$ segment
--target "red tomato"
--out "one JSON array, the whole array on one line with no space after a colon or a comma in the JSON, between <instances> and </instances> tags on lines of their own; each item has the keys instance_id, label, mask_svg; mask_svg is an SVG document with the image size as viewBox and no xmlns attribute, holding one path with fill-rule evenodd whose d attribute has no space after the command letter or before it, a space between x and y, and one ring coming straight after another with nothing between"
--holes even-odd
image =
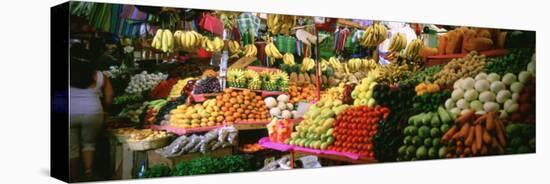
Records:
<instances>
[{"instance_id":1,"label":"red tomato","mask_svg":"<svg viewBox=\"0 0 550 184\"><path fill-rule=\"evenodd\" d=\"M373 131L378 129L378 124L375 124L371 126L370 129L370 130L374 130Z\"/></svg>"},{"instance_id":2,"label":"red tomato","mask_svg":"<svg viewBox=\"0 0 550 184\"><path fill-rule=\"evenodd\" d=\"M373 146L373 145L369 143L368 145L367 143L367 148L366 149L370 151L372 150Z\"/></svg>"},{"instance_id":3,"label":"red tomato","mask_svg":"<svg viewBox=\"0 0 550 184\"><path fill-rule=\"evenodd\" d=\"M375 158L375 156L374 152L370 152L369 155L370 158Z\"/></svg>"}]
</instances>

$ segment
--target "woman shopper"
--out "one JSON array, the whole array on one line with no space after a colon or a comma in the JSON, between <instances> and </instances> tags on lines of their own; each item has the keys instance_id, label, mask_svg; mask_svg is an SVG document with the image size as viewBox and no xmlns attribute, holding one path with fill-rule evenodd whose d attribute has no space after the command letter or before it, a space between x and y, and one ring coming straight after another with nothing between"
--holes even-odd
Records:
<instances>
[{"instance_id":1,"label":"woman shopper","mask_svg":"<svg viewBox=\"0 0 550 184\"><path fill-rule=\"evenodd\" d=\"M80 160L82 160L83 166L83 175L89 180L93 178L93 172L96 137L103 123L105 113L111 104L113 97L113 90L109 79L102 72L95 70L95 64L90 61L89 57L85 57L89 52L80 45L76 45L71 48L70 68L69 109L70 129L69 138L70 152L70 170L71 179L75 179L80 178Z\"/></svg>"}]
</instances>

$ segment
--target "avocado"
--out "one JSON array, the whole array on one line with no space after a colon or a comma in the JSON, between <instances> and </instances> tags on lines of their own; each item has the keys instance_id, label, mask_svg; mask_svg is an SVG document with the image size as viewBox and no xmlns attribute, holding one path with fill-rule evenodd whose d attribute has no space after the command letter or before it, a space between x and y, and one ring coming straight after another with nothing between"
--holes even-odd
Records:
<instances>
[{"instance_id":1,"label":"avocado","mask_svg":"<svg viewBox=\"0 0 550 184\"><path fill-rule=\"evenodd\" d=\"M435 147L439 147L440 145L440 138L433 138L432 142L432 146Z\"/></svg>"},{"instance_id":2,"label":"avocado","mask_svg":"<svg viewBox=\"0 0 550 184\"><path fill-rule=\"evenodd\" d=\"M412 139L412 144L416 146L421 146L423 143L422 139L418 136L414 136Z\"/></svg>"},{"instance_id":3,"label":"avocado","mask_svg":"<svg viewBox=\"0 0 550 184\"><path fill-rule=\"evenodd\" d=\"M428 137L429 138L425 138L424 141L424 146L429 148L430 147L432 146L432 139Z\"/></svg>"},{"instance_id":4,"label":"avocado","mask_svg":"<svg viewBox=\"0 0 550 184\"><path fill-rule=\"evenodd\" d=\"M418 135L423 138L429 137L430 133L430 128L427 126L423 126L419 128L418 131Z\"/></svg>"},{"instance_id":5,"label":"avocado","mask_svg":"<svg viewBox=\"0 0 550 184\"><path fill-rule=\"evenodd\" d=\"M416 152L416 147L412 145L409 145L406 150L406 155L410 155L411 156L415 154ZM409 160L408 158L407 160Z\"/></svg>"},{"instance_id":6,"label":"avocado","mask_svg":"<svg viewBox=\"0 0 550 184\"><path fill-rule=\"evenodd\" d=\"M448 148L444 147L441 147L438 152L439 159L440 158L445 158L445 157L447 153L446 149Z\"/></svg>"},{"instance_id":7,"label":"avocado","mask_svg":"<svg viewBox=\"0 0 550 184\"><path fill-rule=\"evenodd\" d=\"M405 145L401 146L398 150L398 155L403 156L407 153L406 152L407 147L408 146Z\"/></svg>"},{"instance_id":8,"label":"avocado","mask_svg":"<svg viewBox=\"0 0 550 184\"><path fill-rule=\"evenodd\" d=\"M421 146L417 149L416 154L416 158L420 159L419 160L427 158L428 154L428 150L425 148L427 147Z\"/></svg>"},{"instance_id":9,"label":"avocado","mask_svg":"<svg viewBox=\"0 0 550 184\"><path fill-rule=\"evenodd\" d=\"M432 147L428 150L428 155L430 159L434 159L438 157L438 150L436 148Z\"/></svg>"},{"instance_id":10,"label":"avocado","mask_svg":"<svg viewBox=\"0 0 550 184\"><path fill-rule=\"evenodd\" d=\"M412 144L412 137L410 136L406 136L403 141L404 146L405 145L409 145Z\"/></svg>"},{"instance_id":11,"label":"avocado","mask_svg":"<svg viewBox=\"0 0 550 184\"><path fill-rule=\"evenodd\" d=\"M434 127L434 128L431 129L430 133L431 137L440 137L441 135L441 133L439 129Z\"/></svg>"},{"instance_id":12,"label":"avocado","mask_svg":"<svg viewBox=\"0 0 550 184\"><path fill-rule=\"evenodd\" d=\"M450 126L447 124L443 124L443 126L442 124L440 128L441 132L445 133L449 130Z\"/></svg>"}]
</instances>

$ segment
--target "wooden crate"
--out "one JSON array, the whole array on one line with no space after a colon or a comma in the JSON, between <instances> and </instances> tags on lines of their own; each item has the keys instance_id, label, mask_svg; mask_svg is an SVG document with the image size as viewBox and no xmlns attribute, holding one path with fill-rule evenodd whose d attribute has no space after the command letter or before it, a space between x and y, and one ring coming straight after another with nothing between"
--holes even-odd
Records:
<instances>
[{"instance_id":1,"label":"wooden crate","mask_svg":"<svg viewBox=\"0 0 550 184\"><path fill-rule=\"evenodd\" d=\"M204 155L200 152L185 154L178 157L168 158L166 158L161 155L160 155L152 150L148 152L148 165L151 166L162 164L163 164L172 168L180 162L190 160ZM233 151L233 147L228 147L224 148L218 149L209 153L210 156L215 157L220 157L228 155L231 155Z\"/></svg>"}]
</instances>

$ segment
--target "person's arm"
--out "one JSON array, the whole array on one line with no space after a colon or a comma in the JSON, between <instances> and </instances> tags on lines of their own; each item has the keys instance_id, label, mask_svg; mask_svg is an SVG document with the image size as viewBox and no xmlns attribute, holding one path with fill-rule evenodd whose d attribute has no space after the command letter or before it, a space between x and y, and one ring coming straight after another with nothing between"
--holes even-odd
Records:
<instances>
[{"instance_id":1,"label":"person's arm","mask_svg":"<svg viewBox=\"0 0 550 184\"><path fill-rule=\"evenodd\" d=\"M103 74L104 76L103 94L104 95L103 102L105 111L108 112L111 106L113 100L114 94L114 93L109 77Z\"/></svg>"}]
</instances>

